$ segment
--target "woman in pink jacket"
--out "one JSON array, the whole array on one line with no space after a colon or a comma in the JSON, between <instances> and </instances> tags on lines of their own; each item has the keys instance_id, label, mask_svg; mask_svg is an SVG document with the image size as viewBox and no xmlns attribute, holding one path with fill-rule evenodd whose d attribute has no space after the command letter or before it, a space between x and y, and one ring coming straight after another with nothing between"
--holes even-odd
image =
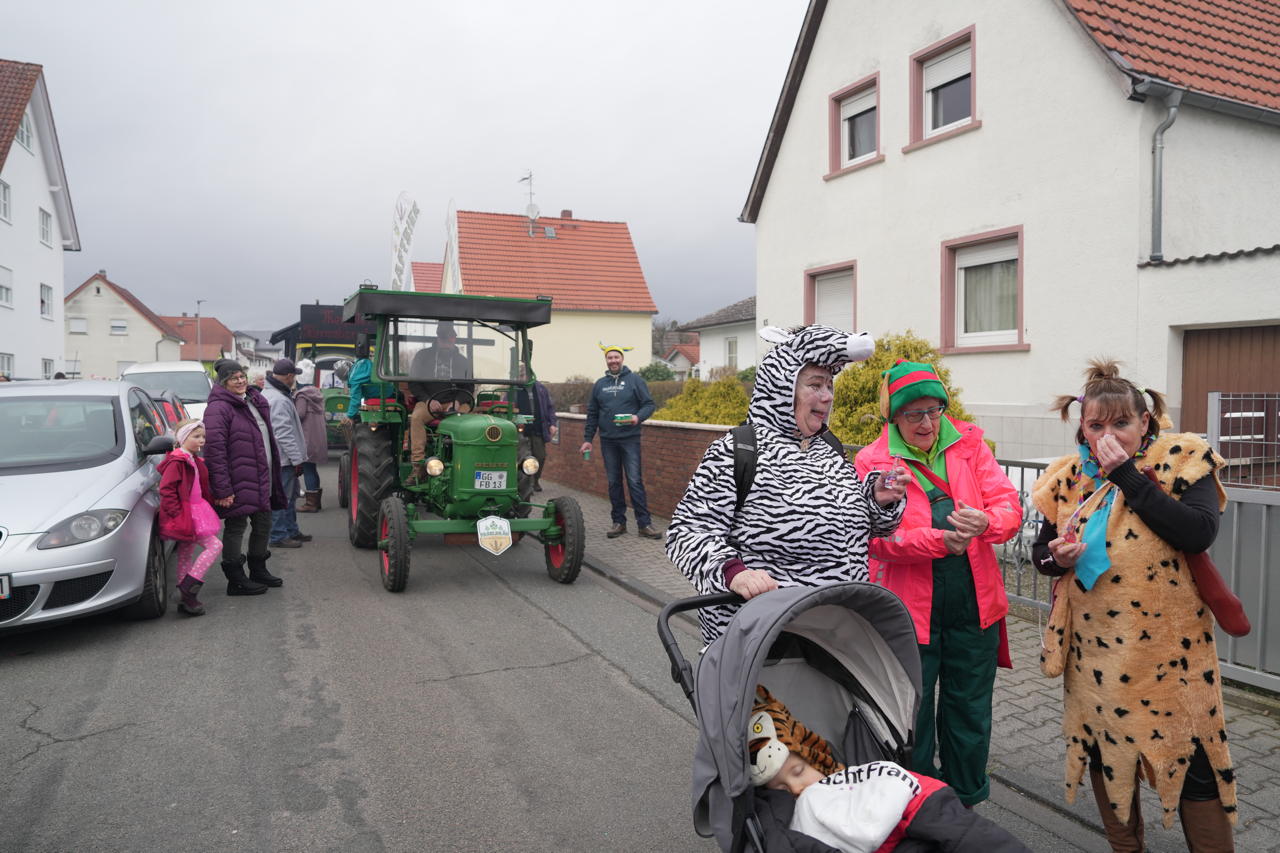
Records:
<instances>
[{"instance_id":1,"label":"woman in pink jacket","mask_svg":"<svg viewBox=\"0 0 1280 853\"><path fill-rule=\"evenodd\" d=\"M857 454L855 464L860 478L872 471L890 471L901 461L907 470L907 506L901 524L892 536L870 541L870 579L889 588L906 602L915 624L922 664L922 701L916 727L911 769L946 781L968 807L988 798L989 780L986 771L991 729L991 701L997 665L1010 666L1005 624L1008 603L993 545L1010 540L1022 524L1019 496L974 425L944 416L948 395L935 370L929 364L900 361L886 373L881 393L882 415L888 420L880 437ZM935 742L941 768L934 766Z\"/></svg>"}]
</instances>

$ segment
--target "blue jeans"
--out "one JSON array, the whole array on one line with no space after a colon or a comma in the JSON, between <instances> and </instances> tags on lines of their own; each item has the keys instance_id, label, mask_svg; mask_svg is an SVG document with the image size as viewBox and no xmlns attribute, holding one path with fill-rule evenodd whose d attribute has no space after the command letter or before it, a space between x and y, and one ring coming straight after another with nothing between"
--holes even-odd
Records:
<instances>
[{"instance_id":1,"label":"blue jeans","mask_svg":"<svg viewBox=\"0 0 1280 853\"><path fill-rule=\"evenodd\" d=\"M320 480L317 463L312 462L302 462L303 472L303 480L306 491L313 492L320 490Z\"/></svg>"},{"instance_id":2,"label":"blue jeans","mask_svg":"<svg viewBox=\"0 0 1280 853\"><path fill-rule=\"evenodd\" d=\"M623 490L623 478L625 472L626 486L638 527L649 527L651 523L641 471L641 441L640 437L619 441L606 439L602 436L600 440L601 451L608 482L612 521L616 524L626 524L626 503Z\"/></svg>"},{"instance_id":3,"label":"blue jeans","mask_svg":"<svg viewBox=\"0 0 1280 853\"><path fill-rule=\"evenodd\" d=\"M293 466L283 466L279 469L282 487L289 503L286 508L272 511L272 525L270 539L272 545L301 533L297 524L296 513L296 490L297 476Z\"/></svg>"}]
</instances>

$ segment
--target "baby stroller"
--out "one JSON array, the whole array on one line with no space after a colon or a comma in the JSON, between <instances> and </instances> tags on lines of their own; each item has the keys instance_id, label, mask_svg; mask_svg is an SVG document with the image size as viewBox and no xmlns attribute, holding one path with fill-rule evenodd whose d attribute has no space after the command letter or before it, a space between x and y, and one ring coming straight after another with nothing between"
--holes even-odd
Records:
<instances>
[{"instance_id":1,"label":"baby stroller","mask_svg":"<svg viewBox=\"0 0 1280 853\"><path fill-rule=\"evenodd\" d=\"M829 742L838 761L849 766L884 759L908 766L915 718L921 701L921 673L916 636L908 609L895 594L873 583L849 582L827 586L782 588L746 601L722 636L705 649L694 672L680 650L668 622L674 613L742 601L735 593L698 596L669 603L659 615L658 632L672 664L672 675L693 703L699 730L693 765L693 806L695 831L703 837L715 836L722 851L766 853L766 840L785 836L774 808L776 797L789 795L753 787L749 779L747 729L758 683L784 701L798 719Z\"/></svg>"}]
</instances>

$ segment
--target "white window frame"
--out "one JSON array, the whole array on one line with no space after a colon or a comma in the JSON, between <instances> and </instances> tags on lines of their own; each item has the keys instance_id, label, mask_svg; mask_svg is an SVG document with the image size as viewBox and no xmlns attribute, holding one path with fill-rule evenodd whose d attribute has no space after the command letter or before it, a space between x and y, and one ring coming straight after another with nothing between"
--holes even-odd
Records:
<instances>
[{"instance_id":1,"label":"white window frame","mask_svg":"<svg viewBox=\"0 0 1280 853\"><path fill-rule=\"evenodd\" d=\"M49 285L41 283L39 292L40 294L40 314L42 318L52 319L54 311L53 302L53 288Z\"/></svg>"},{"instance_id":2,"label":"white window frame","mask_svg":"<svg viewBox=\"0 0 1280 853\"><path fill-rule=\"evenodd\" d=\"M954 250L955 347L962 348L1000 346L1020 343L1017 314L1019 293L1015 284L1014 299L1014 326L1007 329L968 333L964 332L965 300L965 270L972 268L1007 261L1013 261L1020 266L1022 262L1018 237L1007 238L970 246L959 247Z\"/></svg>"},{"instance_id":3,"label":"white window frame","mask_svg":"<svg viewBox=\"0 0 1280 853\"><path fill-rule=\"evenodd\" d=\"M10 185L2 180L0 180L0 220L12 224L11 213L12 201Z\"/></svg>"},{"instance_id":4,"label":"white window frame","mask_svg":"<svg viewBox=\"0 0 1280 853\"><path fill-rule=\"evenodd\" d=\"M114 318L109 320L109 334L123 336L128 335L128 320Z\"/></svg>"},{"instance_id":5,"label":"white window frame","mask_svg":"<svg viewBox=\"0 0 1280 853\"><path fill-rule=\"evenodd\" d=\"M728 336L724 339L725 349L725 365L735 370L738 370L738 340L736 336Z\"/></svg>"},{"instance_id":6,"label":"white window frame","mask_svg":"<svg viewBox=\"0 0 1280 853\"><path fill-rule=\"evenodd\" d=\"M878 89L876 85L872 85L841 100L839 106L839 114L840 154L839 167L844 168L865 162L876 157L879 152L879 134ZM875 140L870 150L855 156L850 156L851 129L850 120L867 112L874 112Z\"/></svg>"},{"instance_id":7,"label":"white window frame","mask_svg":"<svg viewBox=\"0 0 1280 853\"><path fill-rule=\"evenodd\" d=\"M0 307L13 308L13 271L9 268L0 265Z\"/></svg>"},{"instance_id":8,"label":"white window frame","mask_svg":"<svg viewBox=\"0 0 1280 853\"><path fill-rule=\"evenodd\" d=\"M15 134L15 140L20 144L29 152L33 153L33 138L34 132L29 110L24 110L19 126Z\"/></svg>"},{"instance_id":9,"label":"white window frame","mask_svg":"<svg viewBox=\"0 0 1280 853\"><path fill-rule=\"evenodd\" d=\"M971 39L964 42L924 61L922 65L922 124L923 138L927 138L959 128L973 121L972 97L971 96L969 115L933 129L933 91L962 77L969 76L971 88L973 84L973 52Z\"/></svg>"},{"instance_id":10,"label":"white window frame","mask_svg":"<svg viewBox=\"0 0 1280 853\"><path fill-rule=\"evenodd\" d=\"M52 214L40 207L39 212L39 238L42 243L47 246L52 247L53 232L52 223Z\"/></svg>"},{"instance_id":11,"label":"white window frame","mask_svg":"<svg viewBox=\"0 0 1280 853\"><path fill-rule=\"evenodd\" d=\"M45 379L52 379L55 371L55 363L53 359L42 359L42 377Z\"/></svg>"},{"instance_id":12,"label":"white window frame","mask_svg":"<svg viewBox=\"0 0 1280 853\"><path fill-rule=\"evenodd\" d=\"M10 353L0 353L0 373L10 378L13 378L14 364L14 355Z\"/></svg>"},{"instance_id":13,"label":"white window frame","mask_svg":"<svg viewBox=\"0 0 1280 853\"><path fill-rule=\"evenodd\" d=\"M88 325L88 319L84 317L67 317L68 334L87 335L89 331Z\"/></svg>"}]
</instances>

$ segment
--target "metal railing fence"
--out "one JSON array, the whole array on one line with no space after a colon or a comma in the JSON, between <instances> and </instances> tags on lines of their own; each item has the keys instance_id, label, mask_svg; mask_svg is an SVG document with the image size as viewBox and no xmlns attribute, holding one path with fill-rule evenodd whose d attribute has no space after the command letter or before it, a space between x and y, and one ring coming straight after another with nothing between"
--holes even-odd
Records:
<instances>
[{"instance_id":1,"label":"metal railing fence","mask_svg":"<svg viewBox=\"0 0 1280 853\"><path fill-rule=\"evenodd\" d=\"M1212 392L1208 395L1207 416L1208 439L1228 463L1220 476L1224 484L1263 489L1280 490L1280 393L1266 392Z\"/></svg>"}]
</instances>

